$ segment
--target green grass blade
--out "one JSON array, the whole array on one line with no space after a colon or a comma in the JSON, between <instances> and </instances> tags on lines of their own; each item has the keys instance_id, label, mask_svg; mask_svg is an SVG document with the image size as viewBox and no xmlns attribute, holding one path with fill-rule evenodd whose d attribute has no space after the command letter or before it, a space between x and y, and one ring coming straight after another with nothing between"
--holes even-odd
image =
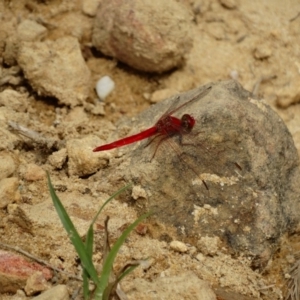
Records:
<instances>
[{"instance_id":1,"label":"green grass blade","mask_svg":"<svg viewBox=\"0 0 300 300\"><path fill-rule=\"evenodd\" d=\"M109 298L113 291L115 291L116 288L118 283L127 275L140 265L140 263L135 263L137 264L127 266L124 270L114 282L109 283L107 287L105 289L103 295L102 300L109 300Z\"/></svg>"},{"instance_id":2,"label":"green grass blade","mask_svg":"<svg viewBox=\"0 0 300 300\"><path fill-rule=\"evenodd\" d=\"M47 171L48 184L50 192L51 197L55 208L62 223L64 227L68 234L71 241L74 246L84 268L89 274L93 281L97 284L99 283L99 280L97 272L93 264L92 260L92 256L86 251L86 247L82 241L75 227L61 202L56 193L54 189L48 172Z\"/></svg>"},{"instance_id":3,"label":"green grass blade","mask_svg":"<svg viewBox=\"0 0 300 300\"><path fill-rule=\"evenodd\" d=\"M140 265L140 263L136 263L138 264L132 265L127 268L121 273L117 279L117 283L118 283L126 276L130 273Z\"/></svg>"},{"instance_id":4,"label":"green grass blade","mask_svg":"<svg viewBox=\"0 0 300 300\"><path fill-rule=\"evenodd\" d=\"M93 253L93 247L94 235L93 226L91 225L88 230L86 237L85 245L87 254L91 257L92 257Z\"/></svg>"},{"instance_id":5,"label":"green grass blade","mask_svg":"<svg viewBox=\"0 0 300 300\"><path fill-rule=\"evenodd\" d=\"M94 235L93 226L90 226L89 228L86 236L85 247L87 254L90 257L92 257L93 253L93 247ZM89 284L90 276L86 269L84 267L83 269L83 275L82 273L83 279L83 291L84 299L87 300L90 298Z\"/></svg>"},{"instance_id":6,"label":"green grass blade","mask_svg":"<svg viewBox=\"0 0 300 300\"><path fill-rule=\"evenodd\" d=\"M112 270L113 264L118 252L122 245L125 241L127 237L134 228L142 221L150 215L153 213L148 213L143 215L130 225L128 227L122 234L115 243L112 247L103 265L103 269L100 277L100 281L95 293L96 299L102 299L105 289L108 286L110 274Z\"/></svg>"},{"instance_id":7,"label":"green grass blade","mask_svg":"<svg viewBox=\"0 0 300 300\"><path fill-rule=\"evenodd\" d=\"M82 273L83 281L83 295L85 300L88 300L90 298L89 283L89 279L90 277L87 271L85 270L87 269L83 269L83 275Z\"/></svg>"}]
</instances>

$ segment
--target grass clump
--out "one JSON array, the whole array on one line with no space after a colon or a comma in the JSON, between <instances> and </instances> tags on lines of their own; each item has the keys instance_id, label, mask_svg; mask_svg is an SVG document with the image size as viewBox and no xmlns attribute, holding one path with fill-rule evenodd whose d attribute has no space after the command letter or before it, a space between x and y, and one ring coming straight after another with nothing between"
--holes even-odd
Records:
<instances>
[{"instance_id":1,"label":"grass clump","mask_svg":"<svg viewBox=\"0 0 300 300\"><path fill-rule=\"evenodd\" d=\"M138 266L141 262L133 262L126 264L118 274L113 274L113 264L119 250L132 230L142 221L150 215L150 213L145 214L140 217L127 228L113 245L110 250L108 240L108 235L107 226L109 218L107 218L105 222L105 247L102 272L98 275L92 259L93 251L94 233L93 226L99 215L103 209L110 201L129 187L130 185L125 186L112 195L100 208L91 223L87 232L85 242L82 241L75 227L55 191L51 182L49 174L47 172L48 183L50 194L54 205L60 219L80 259L83 270L83 291L84 299L107 300L115 293L118 284L121 280ZM95 288L92 294L90 293L89 286L90 281L94 284Z\"/></svg>"}]
</instances>

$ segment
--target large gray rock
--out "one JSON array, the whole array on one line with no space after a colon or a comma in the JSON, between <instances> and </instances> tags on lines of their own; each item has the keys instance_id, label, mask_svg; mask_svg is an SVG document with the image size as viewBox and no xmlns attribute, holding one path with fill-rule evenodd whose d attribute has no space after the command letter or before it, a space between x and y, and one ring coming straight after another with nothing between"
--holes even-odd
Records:
<instances>
[{"instance_id":1,"label":"large gray rock","mask_svg":"<svg viewBox=\"0 0 300 300\"><path fill-rule=\"evenodd\" d=\"M299 162L297 153L291 136L282 120L264 101L255 98L235 81L227 81L213 84L210 92L174 113L180 117L184 113L190 113L197 121L191 133L182 136L181 144L179 137L175 136L162 142L152 160L158 138L147 146L147 141L137 146L128 146L131 163L122 167L128 180L145 189L148 199L139 201L137 206L142 211L151 209L155 211L156 221L169 225L167 233L172 236L170 228L177 227L177 233L195 245L200 236L218 236L231 252L237 253L242 252L255 258L254 262L260 266L265 264L277 248L282 233L294 231L299 221ZM159 104L139 116L138 123L131 125L137 128L152 126L162 113L168 109L175 97ZM179 103L183 103L200 92L203 87L180 95ZM202 181L206 183L208 191Z\"/></svg>"}]
</instances>

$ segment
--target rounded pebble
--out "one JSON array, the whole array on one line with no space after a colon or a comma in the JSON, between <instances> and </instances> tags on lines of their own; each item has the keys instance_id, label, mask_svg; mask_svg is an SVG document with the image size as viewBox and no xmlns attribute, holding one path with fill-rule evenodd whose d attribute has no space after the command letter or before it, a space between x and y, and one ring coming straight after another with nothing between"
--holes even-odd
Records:
<instances>
[{"instance_id":1,"label":"rounded pebble","mask_svg":"<svg viewBox=\"0 0 300 300\"><path fill-rule=\"evenodd\" d=\"M102 100L103 100L114 90L115 86L115 84L113 80L108 76L103 76L96 84L96 90L98 97Z\"/></svg>"},{"instance_id":2,"label":"rounded pebble","mask_svg":"<svg viewBox=\"0 0 300 300\"><path fill-rule=\"evenodd\" d=\"M18 189L19 185L18 179L15 177L11 177L13 178L5 178L0 181L0 208L4 208L11 203L17 202L20 201L21 197L20 193Z\"/></svg>"},{"instance_id":3,"label":"rounded pebble","mask_svg":"<svg viewBox=\"0 0 300 300\"><path fill-rule=\"evenodd\" d=\"M0 155L0 180L12 176L16 169L16 165L14 160L8 153L2 152Z\"/></svg>"},{"instance_id":4,"label":"rounded pebble","mask_svg":"<svg viewBox=\"0 0 300 300\"><path fill-rule=\"evenodd\" d=\"M188 248L187 247L183 242L177 241L172 241L170 244L171 249L177 252L183 253L187 252Z\"/></svg>"},{"instance_id":5,"label":"rounded pebble","mask_svg":"<svg viewBox=\"0 0 300 300\"><path fill-rule=\"evenodd\" d=\"M162 1L143 0L145 1L135 0L128 1L124 0L102 0L98 9L93 30L93 45L104 54L109 56L114 57L132 67L141 71L162 73L183 65L185 57L192 47L191 29L193 16L187 5L174 0Z\"/></svg>"},{"instance_id":6,"label":"rounded pebble","mask_svg":"<svg viewBox=\"0 0 300 300\"><path fill-rule=\"evenodd\" d=\"M31 163L23 165L20 168L20 173L23 179L24 179L27 181L37 181L45 179L46 177L45 171L39 166L35 164Z\"/></svg>"}]
</instances>

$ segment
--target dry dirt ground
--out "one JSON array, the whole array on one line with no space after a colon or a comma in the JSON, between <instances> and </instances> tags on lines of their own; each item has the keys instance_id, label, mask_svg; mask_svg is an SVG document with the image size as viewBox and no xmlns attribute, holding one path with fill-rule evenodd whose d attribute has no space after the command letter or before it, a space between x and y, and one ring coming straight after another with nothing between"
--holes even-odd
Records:
<instances>
[{"instance_id":1,"label":"dry dirt ground","mask_svg":"<svg viewBox=\"0 0 300 300\"><path fill-rule=\"evenodd\" d=\"M75 253L67 238L55 213L49 195L44 170L48 170L58 193L83 237L91 219L102 202L124 184L122 176L114 171L122 152L105 153L97 156L98 169L104 168L111 173L109 180L100 175L87 176L84 167L75 159L77 155L92 157L91 150L100 143L129 134L130 128L123 126L116 130L121 121L136 117L138 113L150 107L151 103L209 82L232 79L238 80L244 88L263 98L282 117L291 133L300 154L300 50L299 45L300 23L300 5L298 0L266 0L260 1L222 0L184 1L195 16L190 29L192 35L193 45L182 67L160 75L139 72L92 49L91 36L94 17L87 15L83 8L85 1L50 0L46 1L12 1L0 0L0 17L1 93L11 90L18 92L18 99L10 101L9 94L1 94L1 163L10 165L3 171L12 181L4 182L1 190L11 201L1 203L0 218L0 241L22 249L70 273L78 273L79 268ZM152 282L162 277L182 276L190 271L213 286L219 299L282 299L286 275L295 260L294 256L299 250L299 236L284 237L280 248L268 265L262 270L253 270L247 257L234 258L221 252L206 257L190 244L183 252L171 247L169 241L154 239L150 229L144 236L134 231L122 248L115 265L116 271L129 260L150 257L150 265L144 269L139 268L123 281L123 288L131 299L143 299L132 292L140 283L139 278ZM17 67L24 66L24 61L4 52L8 39L13 37L19 24L26 19L33 20L47 29L41 41L51 41L70 36L78 39L85 62L92 75L87 85L88 98L73 105L67 98L54 93L52 97L45 97L43 90L38 91ZM110 216L110 237L113 242L126 226L137 218L134 207L114 200L99 219L96 232L95 262L100 266L102 255L103 223L106 215ZM98 101L94 89L97 79L107 74L116 82L115 90L102 102ZM20 135L8 122L15 122L39 134L32 139ZM67 285L71 294L78 285L78 281L58 276L58 281ZM3 299L16 299L13 294L3 295ZM65 77L63 83L67 85L70 78ZM60 149L59 154L52 156L56 149ZM224 290L236 293L226 295ZM135 128L130 132L137 132L141 128ZM63 145L55 145L59 139ZM181 299L199 299L195 297Z\"/></svg>"}]
</instances>

